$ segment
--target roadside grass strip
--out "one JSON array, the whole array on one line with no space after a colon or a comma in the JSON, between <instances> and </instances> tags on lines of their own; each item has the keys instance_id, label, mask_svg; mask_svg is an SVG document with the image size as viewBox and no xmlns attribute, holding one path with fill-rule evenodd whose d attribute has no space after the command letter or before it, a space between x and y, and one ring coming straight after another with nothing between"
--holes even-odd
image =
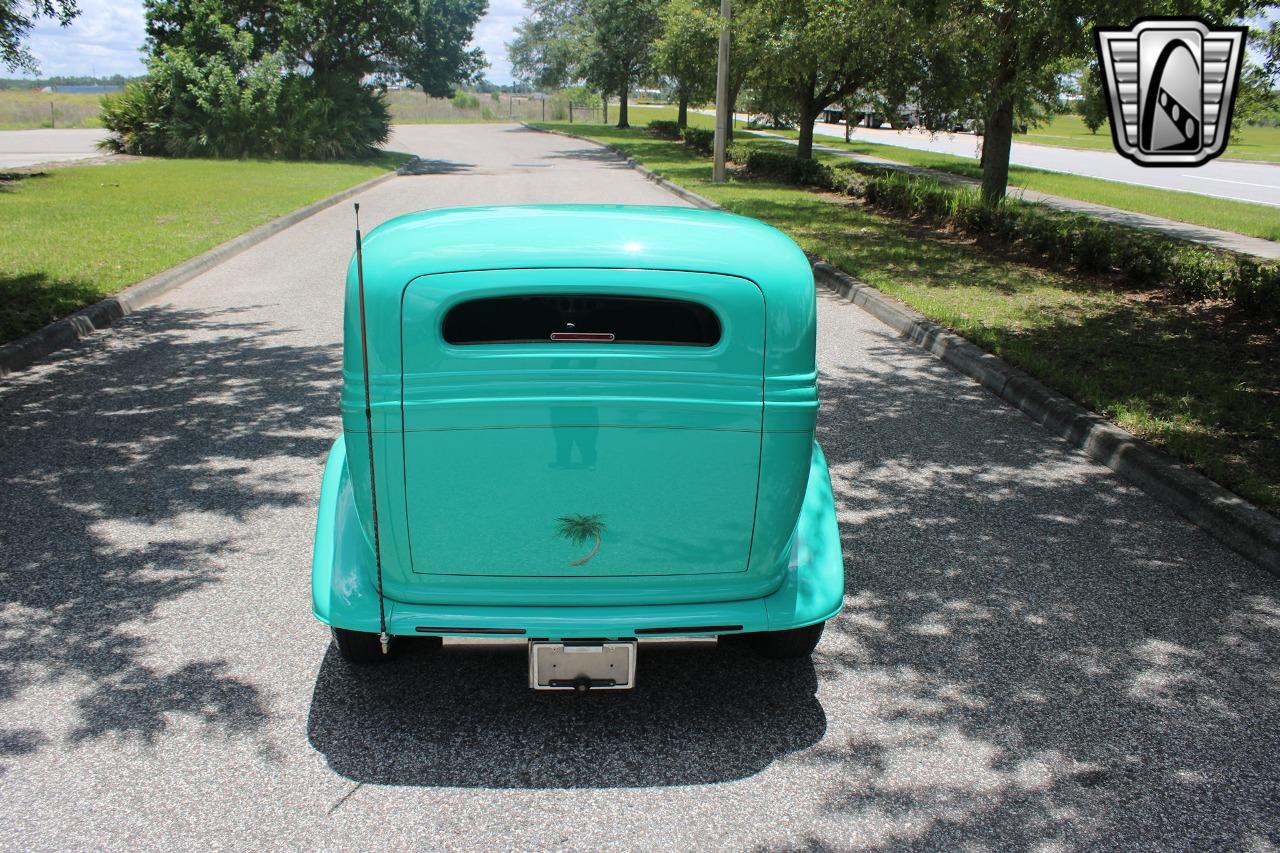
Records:
<instances>
[{"instance_id":1,"label":"roadside grass strip","mask_svg":"<svg viewBox=\"0 0 1280 853\"><path fill-rule=\"evenodd\" d=\"M393 169L408 159L406 155L386 154L375 160L359 163L319 163L153 159L0 173L0 343L13 340L284 214Z\"/></svg>"},{"instance_id":2,"label":"roadside grass strip","mask_svg":"<svg viewBox=\"0 0 1280 853\"><path fill-rule=\"evenodd\" d=\"M1221 199L1198 194L1156 189L1100 179L1010 165L1009 183L1015 197L1018 189L1026 189L1177 221L1240 233L1269 240L1280 240L1280 207ZM976 160L948 154L859 141L855 129L852 141L847 143L835 138L815 137L814 144L851 153L939 171L976 180L981 179L981 168ZM797 137L796 131L783 129L766 132L790 138ZM840 158L815 150L815 157L837 163Z\"/></svg>"},{"instance_id":3,"label":"roadside grass strip","mask_svg":"<svg viewBox=\"0 0 1280 853\"><path fill-rule=\"evenodd\" d=\"M1015 136L1015 141L1054 147L1110 151L1114 150L1109 125L1106 121L1099 127L1097 133L1091 133L1079 115L1072 114L1054 116L1043 126L1030 128L1028 134ZM1223 158L1280 163L1280 127L1256 126L1245 126L1239 130L1239 138L1229 142Z\"/></svg>"},{"instance_id":4,"label":"roadside grass strip","mask_svg":"<svg viewBox=\"0 0 1280 853\"><path fill-rule=\"evenodd\" d=\"M996 244L881 214L857 201L833 193L736 178L724 184L711 184L711 162L684 144L656 139L641 128L548 124L539 126L575 132L620 149L653 171L736 212L764 220L787 232L805 248L965 337L1269 511L1280 512L1280 324L1276 318L1242 310L1223 300L1180 303L1160 284L1132 285L1115 276L1082 274L1070 268L1006 250ZM779 145L736 134L735 145L750 147Z\"/></svg>"}]
</instances>

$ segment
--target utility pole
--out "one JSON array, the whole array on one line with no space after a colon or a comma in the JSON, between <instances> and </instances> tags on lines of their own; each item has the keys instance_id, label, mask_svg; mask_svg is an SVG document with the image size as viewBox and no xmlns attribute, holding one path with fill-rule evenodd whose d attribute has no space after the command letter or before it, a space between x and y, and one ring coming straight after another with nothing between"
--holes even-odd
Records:
<instances>
[{"instance_id":1,"label":"utility pole","mask_svg":"<svg viewBox=\"0 0 1280 853\"><path fill-rule=\"evenodd\" d=\"M716 119L714 139L713 183L725 182L725 163L728 132L732 116L729 111L728 81L730 46L730 32L729 27L731 19L730 0L721 0L720 12L722 29L720 35L717 74Z\"/></svg>"}]
</instances>

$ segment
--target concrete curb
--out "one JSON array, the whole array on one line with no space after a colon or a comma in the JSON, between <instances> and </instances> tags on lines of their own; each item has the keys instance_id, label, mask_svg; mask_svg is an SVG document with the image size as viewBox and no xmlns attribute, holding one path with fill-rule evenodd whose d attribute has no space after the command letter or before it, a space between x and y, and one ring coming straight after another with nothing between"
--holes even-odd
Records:
<instances>
[{"instance_id":1,"label":"concrete curb","mask_svg":"<svg viewBox=\"0 0 1280 853\"><path fill-rule=\"evenodd\" d=\"M131 286L122 291L50 324L32 333L0 347L0 378L30 366L46 356L109 326L136 310L140 305L173 288L185 283L222 262L317 213L403 173L406 166L373 178L272 220L186 261Z\"/></svg>"},{"instance_id":2,"label":"concrete curb","mask_svg":"<svg viewBox=\"0 0 1280 853\"><path fill-rule=\"evenodd\" d=\"M812 255L815 282L838 293L958 371L979 382L986 389L1160 501L1232 549L1280 576L1280 520L1080 405L912 309ZM614 147L605 145L647 178L700 207L722 210L721 206L657 176ZM586 137L555 131L544 131L602 145Z\"/></svg>"},{"instance_id":3,"label":"concrete curb","mask_svg":"<svg viewBox=\"0 0 1280 853\"><path fill-rule=\"evenodd\" d=\"M983 387L1171 508L1232 549L1280 576L1280 520L1113 424L914 311L823 261L814 262L815 280L860 307L958 371L978 381Z\"/></svg>"}]
</instances>

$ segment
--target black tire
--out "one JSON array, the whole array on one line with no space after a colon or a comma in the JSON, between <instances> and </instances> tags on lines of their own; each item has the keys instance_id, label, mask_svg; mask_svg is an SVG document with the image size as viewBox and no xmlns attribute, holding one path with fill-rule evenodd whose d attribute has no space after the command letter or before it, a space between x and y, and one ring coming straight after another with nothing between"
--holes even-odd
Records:
<instances>
[{"instance_id":1,"label":"black tire","mask_svg":"<svg viewBox=\"0 0 1280 853\"><path fill-rule=\"evenodd\" d=\"M816 647L822 635L825 625L824 621L812 625L781 631L753 633L746 635L753 650L761 656L772 659L796 659L809 657Z\"/></svg>"},{"instance_id":2,"label":"black tire","mask_svg":"<svg viewBox=\"0 0 1280 853\"><path fill-rule=\"evenodd\" d=\"M392 636L387 655L382 653L379 634L349 630L335 627L331 629L335 646L346 661L354 665L366 666L380 663L389 660L398 654L402 644L396 637Z\"/></svg>"}]
</instances>

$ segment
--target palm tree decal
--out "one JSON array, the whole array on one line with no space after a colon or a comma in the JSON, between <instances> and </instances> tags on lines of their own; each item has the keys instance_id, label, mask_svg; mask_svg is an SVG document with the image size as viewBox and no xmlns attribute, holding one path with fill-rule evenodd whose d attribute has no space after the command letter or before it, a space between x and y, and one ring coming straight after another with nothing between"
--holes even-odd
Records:
<instances>
[{"instance_id":1,"label":"palm tree decal","mask_svg":"<svg viewBox=\"0 0 1280 853\"><path fill-rule=\"evenodd\" d=\"M581 547L594 537L594 545L589 553L583 557L568 564L573 567L578 567L584 565L596 555L601 546L601 537L606 527L602 515L596 514L589 515L569 515L558 517L558 535Z\"/></svg>"}]
</instances>

